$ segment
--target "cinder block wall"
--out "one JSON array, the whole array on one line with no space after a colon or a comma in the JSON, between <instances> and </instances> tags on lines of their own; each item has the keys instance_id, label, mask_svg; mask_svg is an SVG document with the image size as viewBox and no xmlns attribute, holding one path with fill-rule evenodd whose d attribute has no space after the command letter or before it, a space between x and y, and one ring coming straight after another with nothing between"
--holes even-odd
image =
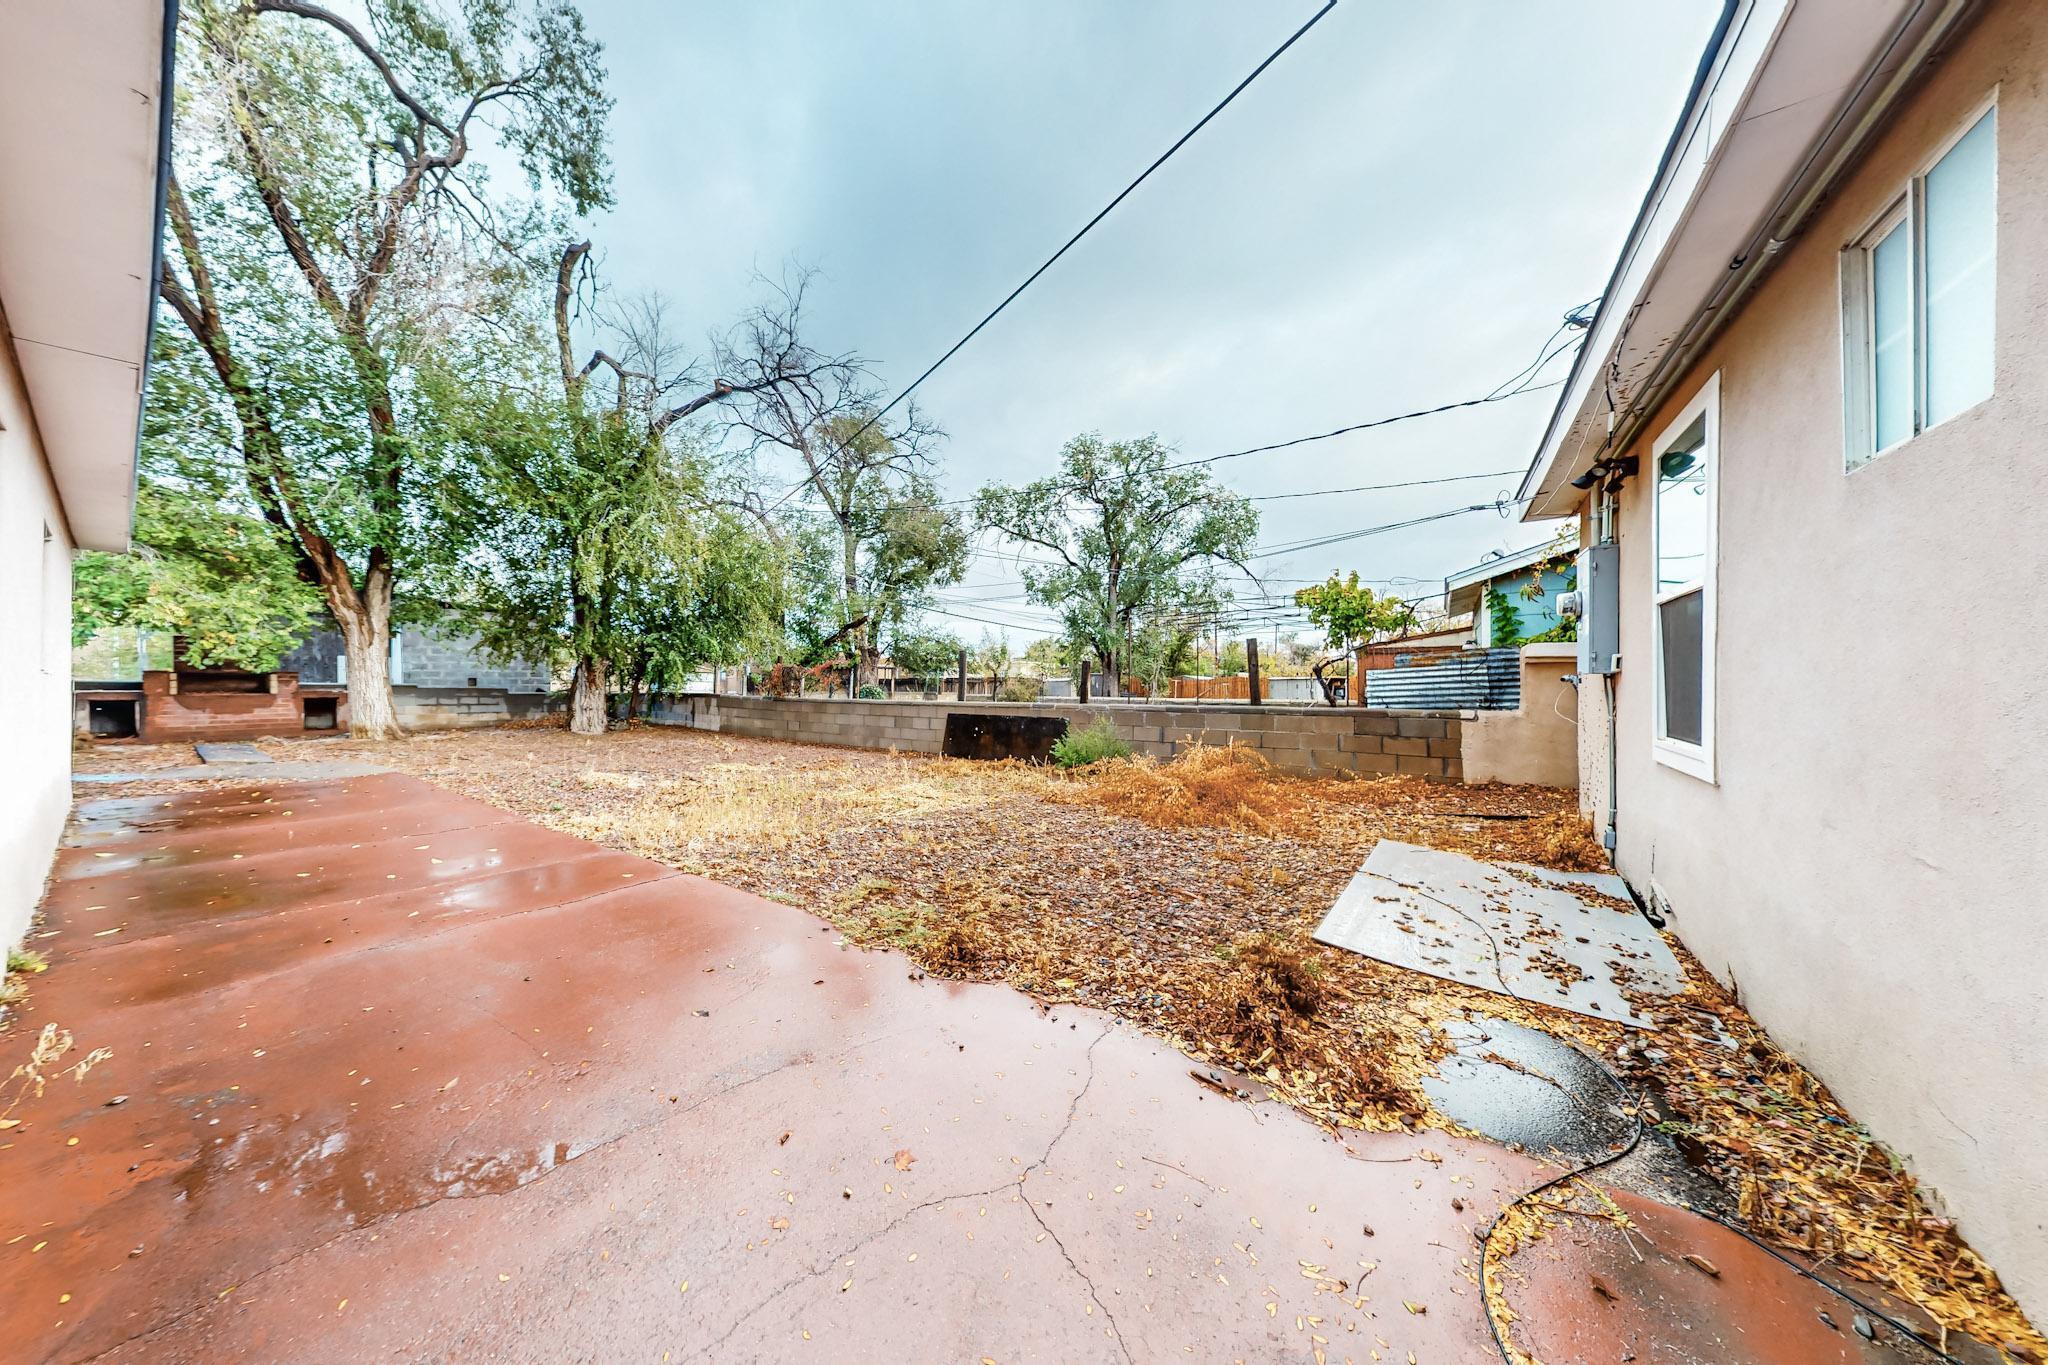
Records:
<instances>
[{"instance_id":1,"label":"cinder block wall","mask_svg":"<svg viewBox=\"0 0 2048 1365\"><path fill-rule=\"evenodd\" d=\"M486 657L477 647L475 636L441 636L415 627L403 630L398 650L402 683L423 688L467 688L474 677L476 689L500 689L516 693L547 693L550 683L545 666L529 662L499 664Z\"/></svg>"},{"instance_id":2,"label":"cinder block wall","mask_svg":"<svg viewBox=\"0 0 2048 1365\"><path fill-rule=\"evenodd\" d=\"M392 687L394 704L400 724L408 730L432 730L486 726L539 714L546 708L546 695L537 693L510 693L496 687L425 687L400 685Z\"/></svg>"},{"instance_id":3,"label":"cinder block wall","mask_svg":"<svg viewBox=\"0 0 2048 1365\"><path fill-rule=\"evenodd\" d=\"M1217 747L1233 743L1257 749L1277 767L1297 772L1342 772L1366 776L1409 774L1440 780L1463 781L1462 722L1457 712L1393 712L1346 708L1289 708L1243 705L1127 705L1083 707L1069 704L937 703L902 701L802 700L692 694L660 700L650 712L650 721L757 737L938 754L941 750L947 716L955 710L980 715L1012 713L1060 716L1079 729L1104 717L1138 752L1164 758L1196 743Z\"/></svg>"}]
</instances>

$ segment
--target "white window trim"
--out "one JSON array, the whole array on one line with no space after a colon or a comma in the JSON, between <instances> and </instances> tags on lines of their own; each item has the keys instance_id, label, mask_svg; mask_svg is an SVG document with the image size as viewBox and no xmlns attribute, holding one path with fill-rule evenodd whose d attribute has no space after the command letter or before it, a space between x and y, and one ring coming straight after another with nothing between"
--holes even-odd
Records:
<instances>
[{"instance_id":1,"label":"white window trim","mask_svg":"<svg viewBox=\"0 0 2048 1365\"><path fill-rule=\"evenodd\" d=\"M1657 436L1649 448L1649 494L1651 501L1651 540L1649 570L1651 584L1650 633L1653 681L1652 716L1652 753L1657 763L1715 785L1717 594L1719 460L1720 373L1714 373L1694 397ZM1691 583L1667 592L1658 588L1661 524L1656 495L1657 462L1663 452L1691 423L1703 418L1704 433L1703 452L1708 499L1705 554L1697 589ZM1702 592L1701 694L1702 700L1702 742L1698 745L1664 736L1664 689L1661 606L1667 601L1695 590Z\"/></svg>"},{"instance_id":2,"label":"white window trim","mask_svg":"<svg viewBox=\"0 0 2048 1365\"><path fill-rule=\"evenodd\" d=\"M1987 96L1970 110L1909 174L1903 187L1866 225L1840 254L1845 472L1852 474L1988 401L1991 396L1936 422L1925 421L1927 367L1924 250L1925 184L1927 176L1985 116L1998 109L2000 87L1995 85ZM1902 218L1906 227L1911 274L1913 411L1912 432L1887 446L1873 449L1875 426L1875 311L1871 277L1874 248ZM1993 204L1998 204L1998 160L1994 149L1992 168ZM1995 206L1992 242L1994 281L1996 276L1997 239Z\"/></svg>"}]
</instances>

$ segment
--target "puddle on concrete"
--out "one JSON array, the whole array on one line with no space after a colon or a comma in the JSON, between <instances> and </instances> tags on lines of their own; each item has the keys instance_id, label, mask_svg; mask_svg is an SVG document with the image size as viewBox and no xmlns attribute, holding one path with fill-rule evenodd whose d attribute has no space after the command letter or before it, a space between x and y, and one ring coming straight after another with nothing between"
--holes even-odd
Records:
<instances>
[{"instance_id":1,"label":"puddle on concrete","mask_svg":"<svg viewBox=\"0 0 2048 1365\"><path fill-rule=\"evenodd\" d=\"M1445 1034L1456 1049L1422 1085L1437 1110L1467 1128L1500 1143L1575 1166L1608 1158L1625 1148L1637 1130L1630 1099L1617 1089L1600 1063L1558 1038L1516 1023L1482 1016L1445 1025ZM1731 1196L1662 1133L1650 1126L1632 1151L1601 1171L1599 1180L1664 1201L1722 1214L1733 1213ZM1658 1116L1654 1106L1643 1111L1643 1122L1654 1125Z\"/></svg>"},{"instance_id":2,"label":"puddle on concrete","mask_svg":"<svg viewBox=\"0 0 2048 1365\"><path fill-rule=\"evenodd\" d=\"M1454 1021L1444 1029L1456 1051L1442 1062L1438 1075L1422 1083L1436 1109L1457 1122L1496 1141L1538 1154L1553 1154L1576 1162L1606 1156L1633 1136L1634 1122L1620 1107L1620 1097L1599 1066L1572 1047L1547 1034L1504 1020L1483 1017L1469 1021Z\"/></svg>"}]
</instances>

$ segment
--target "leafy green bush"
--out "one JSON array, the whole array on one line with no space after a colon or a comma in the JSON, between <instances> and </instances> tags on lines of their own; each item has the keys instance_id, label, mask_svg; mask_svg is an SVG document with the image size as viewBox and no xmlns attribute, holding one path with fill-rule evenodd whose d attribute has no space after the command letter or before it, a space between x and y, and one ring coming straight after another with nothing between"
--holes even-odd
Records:
<instances>
[{"instance_id":1,"label":"leafy green bush","mask_svg":"<svg viewBox=\"0 0 2048 1365\"><path fill-rule=\"evenodd\" d=\"M857 695L860 700L882 700L887 696L880 687L868 683L860 688Z\"/></svg>"},{"instance_id":2,"label":"leafy green bush","mask_svg":"<svg viewBox=\"0 0 2048 1365\"><path fill-rule=\"evenodd\" d=\"M1129 757L1133 753L1131 746L1116 735L1113 725L1107 717L1101 717L1086 729L1077 732L1071 729L1052 746L1052 757L1059 766L1070 768L1082 767L1108 759Z\"/></svg>"},{"instance_id":3,"label":"leafy green bush","mask_svg":"<svg viewBox=\"0 0 2048 1365\"><path fill-rule=\"evenodd\" d=\"M1002 683L997 698L1003 702L1024 703L1037 701L1041 694L1041 683L1036 677L1010 677Z\"/></svg>"}]
</instances>

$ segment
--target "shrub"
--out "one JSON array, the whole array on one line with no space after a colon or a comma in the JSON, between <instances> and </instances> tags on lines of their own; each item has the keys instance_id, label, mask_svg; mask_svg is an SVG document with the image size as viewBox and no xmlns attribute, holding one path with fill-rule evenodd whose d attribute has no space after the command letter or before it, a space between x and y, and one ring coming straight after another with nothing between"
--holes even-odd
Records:
<instances>
[{"instance_id":1,"label":"shrub","mask_svg":"<svg viewBox=\"0 0 2048 1365\"><path fill-rule=\"evenodd\" d=\"M857 695L860 700L884 700L887 696L880 687L872 684L868 684L860 687Z\"/></svg>"},{"instance_id":2,"label":"shrub","mask_svg":"<svg viewBox=\"0 0 2048 1365\"><path fill-rule=\"evenodd\" d=\"M1042 685L1038 679L1027 677L1012 677L1003 681L998 694L998 699L1004 702L1023 703L1037 701L1041 697Z\"/></svg>"},{"instance_id":3,"label":"shrub","mask_svg":"<svg viewBox=\"0 0 2048 1365\"><path fill-rule=\"evenodd\" d=\"M1070 728L1052 747L1052 758L1060 767L1077 768L1114 758L1127 758L1133 753L1131 746L1116 735L1113 725L1107 717L1100 717L1086 729L1077 732Z\"/></svg>"}]
</instances>

